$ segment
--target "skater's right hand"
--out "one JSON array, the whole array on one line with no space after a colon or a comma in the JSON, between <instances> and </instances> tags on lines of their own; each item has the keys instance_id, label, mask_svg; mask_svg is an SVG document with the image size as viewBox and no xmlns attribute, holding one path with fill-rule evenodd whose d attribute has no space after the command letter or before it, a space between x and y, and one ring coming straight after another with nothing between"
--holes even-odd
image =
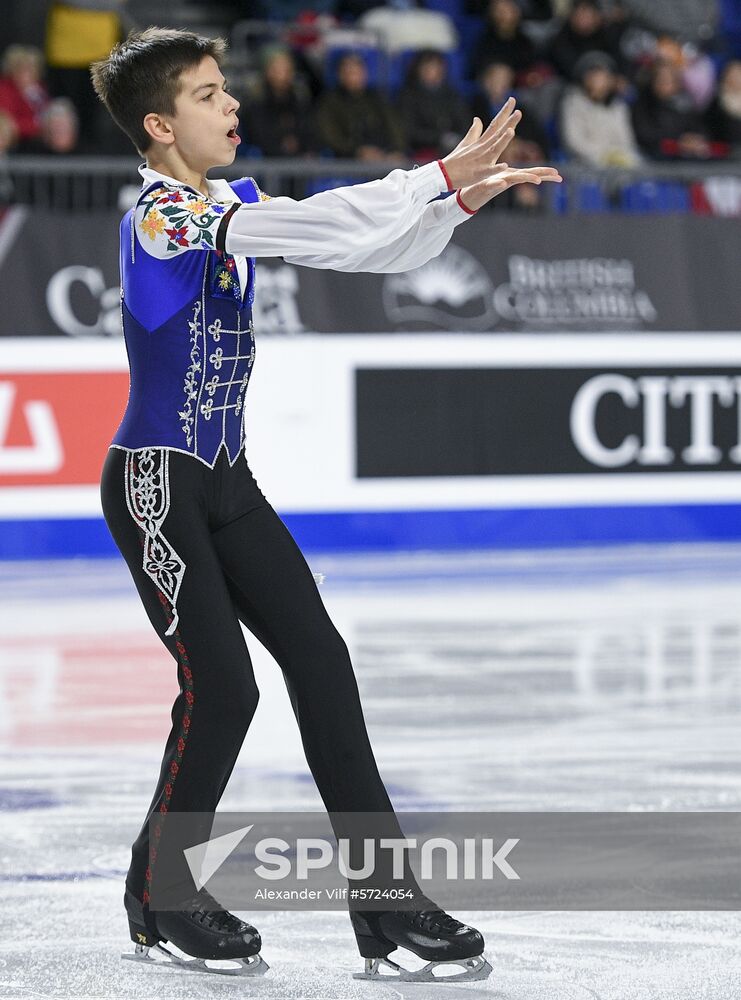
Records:
<instances>
[{"instance_id":1,"label":"skater's right hand","mask_svg":"<svg viewBox=\"0 0 741 1000\"><path fill-rule=\"evenodd\" d=\"M462 188L483 181L495 172L497 161L511 141L514 136L516 126L522 116L520 111L515 109L515 99L510 97L484 132L481 120L475 117L469 131L451 153L444 157L442 161L453 188Z\"/></svg>"},{"instance_id":2,"label":"skater's right hand","mask_svg":"<svg viewBox=\"0 0 741 1000\"><path fill-rule=\"evenodd\" d=\"M506 164L499 164L492 175L477 184L464 188L460 192L461 199L466 208L471 211L476 211L495 197L503 193L511 187L521 184L531 184L538 185L544 182L550 182L561 183L562 178L556 168L541 166L526 168L513 168Z\"/></svg>"}]
</instances>

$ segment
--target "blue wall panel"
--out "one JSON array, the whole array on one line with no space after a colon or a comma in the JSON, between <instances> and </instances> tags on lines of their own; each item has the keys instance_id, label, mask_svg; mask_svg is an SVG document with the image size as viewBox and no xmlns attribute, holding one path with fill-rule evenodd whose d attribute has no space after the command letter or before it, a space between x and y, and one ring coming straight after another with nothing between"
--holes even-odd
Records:
<instances>
[{"instance_id":1,"label":"blue wall panel","mask_svg":"<svg viewBox=\"0 0 741 1000\"><path fill-rule=\"evenodd\" d=\"M550 548L625 544L741 540L741 504L697 505L505 509L296 513L283 515L283 519L304 551L347 551L388 552L398 550L424 550ZM0 560L112 557L117 552L103 520L94 518L0 521Z\"/></svg>"}]
</instances>

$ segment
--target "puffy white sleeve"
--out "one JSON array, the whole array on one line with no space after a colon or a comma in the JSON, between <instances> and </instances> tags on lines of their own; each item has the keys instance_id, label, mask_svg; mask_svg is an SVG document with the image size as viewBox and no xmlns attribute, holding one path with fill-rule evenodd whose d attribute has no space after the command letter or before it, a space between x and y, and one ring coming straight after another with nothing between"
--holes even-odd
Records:
<instances>
[{"instance_id":1,"label":"puffy white sleeve","mask_svg":"<svg viewBox=\"0 0 741 1000\"><path fill-rule=\"evenodd\" d=\"M223 223L226 252L256 257L280 256L290 263L341 270L380 270L387 264L392 271L418 265L413 263L393 266L405 254L414 260L417 250L439 245L444 233L448 235L439 249L449 240L453 225L467 216L453 198L428 206L431 200L449 188L437 161L412 170L395 169L382 179L323 192L299 201L283 197L237 206Z\"/></svg>"},{"instance_id":2,"label":"puffy white sleeve","mask_svg":"<svg viewBox=\"0 0 741 1000\"><path fill-rule=\"evenodd\" d=\"M308 254L285 254L284 259L289 263L322 269L379 273L401 272L418 267L440 254L450 240L455 227L475 213L464 207L456 197L452 196L442 200L434 201L425 206L420 217L412 226L383 245L368 243L349 253L345 250Z\"/></svg>"}]
</instances>

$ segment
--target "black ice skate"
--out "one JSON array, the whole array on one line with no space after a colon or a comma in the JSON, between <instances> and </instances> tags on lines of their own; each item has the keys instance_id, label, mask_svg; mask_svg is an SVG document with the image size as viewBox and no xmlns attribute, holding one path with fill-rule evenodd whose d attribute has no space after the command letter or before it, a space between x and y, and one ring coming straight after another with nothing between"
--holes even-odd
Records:
<instances>
[{"instance_id":1,"label":"black ice skate","mask_svg":"<svg viewBox=\"0 0 741 1000\"><path fill-rule=\"evenodd\" d=\"M484 940L479 931L463 924L440 909L421 911L351 911L350 916L361 956L366 960L364 973L355 973L353 978L376 980L396 979L413 982L441 982L482 980L487 978L493 969L483 956ZM428 962L424 967L416 971L407 970L386 957L398 947L405 948ZM464 971L448 975L434 975L434 969L449 965L461 966Z\"/></svg>"},{"instance_id":2,"label":"black ice skate","mask_svg":"<svg viewBox=\"0 0 741 1000\"><path fill-rule=\"evenodd\" d=\"M210 894L201 888L184 911L160 911L154 914L150 911L145 919L142 903L130 892L126 891L124 901L128 916L131 939L136 945L134 952L121 954L123 959L170 964L187 970L230 975L263 975L270 968L260 955L261 937L256 929L222 908ZM163 946L161 942L169 942L185 953L187 957L181 957ZM219 966L207 965L207 961L220 962Z\"/></svg>"}]
</instances>

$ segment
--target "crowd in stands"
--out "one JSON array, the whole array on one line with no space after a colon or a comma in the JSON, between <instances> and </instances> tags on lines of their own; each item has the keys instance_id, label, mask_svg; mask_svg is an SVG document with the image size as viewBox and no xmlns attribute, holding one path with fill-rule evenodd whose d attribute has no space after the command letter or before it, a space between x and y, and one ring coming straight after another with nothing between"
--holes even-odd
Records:
<instances>
[{"instance_id":1,"label":"crowd in stands","mask_svg":"<svg viewBox=\"0 0 741 1000\"><path fill-rule=\"evenodd\" d=\"M592 167L632 167L648 161L741 160L741 48L723 31L724 0L453 0L423 4L402 0L381 6L365 0L323 0L308 11L301 0L249 5L232 0L235 19L258 16L303 25L277 40L256 40L253 74L239 76L233 88L241 101L241 154L269 157L333 157L420 163L445 155L465 132L474 114L487 123L512 93L525 113L506 160L523 165L571 159ZM98 131L106 127L91 102L84 64L73 78L51 73L40 48L12 44L2 53L0 85L0 152L57 156L73 153L134 153L124 137Z\"/></svg>"},{"instance_id":2,"label":"crowd in stands","mask_svg":"<svg viewBox=\"0 0 741 1000\"><path fill-rule=\"evenodd\" d=\"M27 154L61 155L79 152L79 120L75 105L66 97L51 98L43 80L44 63L41 52L33 47L15 45L8 48L2 57L0 83L0 152L15 151Z\"/></svg>"}]
</instances>

